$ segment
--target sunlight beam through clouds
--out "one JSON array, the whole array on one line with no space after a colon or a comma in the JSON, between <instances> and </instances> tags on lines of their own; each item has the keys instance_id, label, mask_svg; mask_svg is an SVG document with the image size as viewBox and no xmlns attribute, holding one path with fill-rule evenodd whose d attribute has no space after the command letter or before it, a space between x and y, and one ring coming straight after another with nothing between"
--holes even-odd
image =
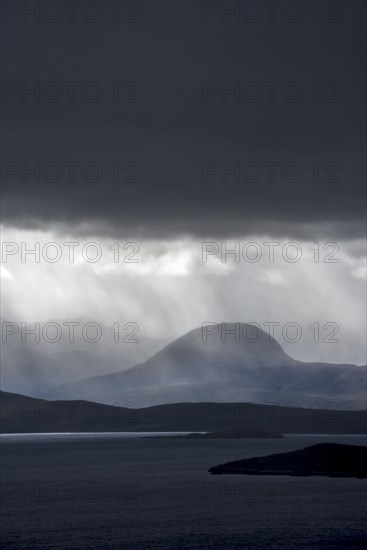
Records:
<instances>
[{"instance_id":1,"label":"sunlight beam through clouds","mask_svg":"<svg viewBox=\"0 0 367 550\"><path fill-rule=\"evenodd\" d=\"M269 261L268 248L262 244L271 241L268 236L254 236L212 244L206 250L218 250L214 253L203 255L203 242L193 238L161 241L148 240L136 242L134 246L121 244L122 254L115 263L113 240L104 239L86 239L82 241L51 232L15 230L3 227L2 243L19 243L19 253L8 255L2 266L3 318L31 322L59 318L73 319L78 316L104 321L136 321L144 334L164 338L174 338L208 321L277 322L283 325L289 322L298 322L305 330L316 321L321 324L332 321L340 325L340 342L336 345L311 345L307 339L292 344L281 342L289 353L299 359L365 363L363 336L366 320L363 306L365 263L362 246L356 241L340 243L340 254L332 254L333 263L324 262L323 242L319 245L317 255L313 242L298 242L302 254L298 262L285 261L284 251L288 241L279 241L280 245L274 248L274 261ZM255 245L251 244L250 262L233 253L237 241L242 251L246 243L257 243L262 255L258 261L253 262ZM86 261L81 254L82 247L91 242L100 246L102 253L100 261ZM42 251L47 243L58 243L63 253L58 262L45 261ZM32 253L22 259L20 249L21 242L27 243L27 250L35 249L35 242L40 243L41 254L38 263ZM72 263L63 243L78 242ZM96 258L96 249L94 244L88 252L88 258ZM56 256L56 249L51 247L47 253L53 260ZM294 258L295 246L288 253L289 258ZM221 254L223 244L228 253Z\"/></svg>"}]
</instances>

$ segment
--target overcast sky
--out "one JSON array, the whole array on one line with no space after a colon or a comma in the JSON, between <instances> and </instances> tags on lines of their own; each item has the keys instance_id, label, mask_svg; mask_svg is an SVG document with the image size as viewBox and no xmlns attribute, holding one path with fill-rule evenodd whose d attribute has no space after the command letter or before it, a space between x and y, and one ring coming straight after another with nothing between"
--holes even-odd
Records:
<instances>
[{"instance_id":1,"label":"overcast sky","mask_svg":"<svg viewBox=\"0 0 367 550\"><path fill-rule=\"evenodd\" d=\"M266 2L228 2L235 14L226 14L222 2L155 1L121 3L119 16L111 9L113 2L93 2L97 8L81 9L91 2L80 2L72 18L63 1L57 2L60 10L39 12L39 22L19 9L2 12L2 125L1 204L4 241L33 246L35 242L97 242L104 252L103 259L95 264L84 260L34 263L30 257L22 264L20 252L3 263L4 317L29 320L84 316L112 320L137 320L146 334L175 336L206 321L297 321L303 326L331 321L343 325L338 346L313 346L304 338L293 355L305 358L364 363L365 297L365 188L366 4L358 1L320 3L319 13L306 1L275 3L271 11ZM264 242L299 243L303 257L294 264L278 254L272 263L267 257L257 261L222 262L220 254L213 254L205 264L202 260L202 241L232 244L256 241L264 253ZM116 265L106 251L113 242L139 244L138 263ZM336 243L338 263L326 261L333 248L322 249L329 242ZM319 241L322 259L318 263L308 246Z\"/></svg>"}]
</instances>

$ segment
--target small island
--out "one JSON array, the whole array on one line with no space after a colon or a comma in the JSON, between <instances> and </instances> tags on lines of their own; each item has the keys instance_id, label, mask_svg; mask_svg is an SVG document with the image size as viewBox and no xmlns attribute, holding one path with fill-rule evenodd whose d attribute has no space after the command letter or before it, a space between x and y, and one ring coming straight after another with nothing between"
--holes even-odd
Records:
<instances>
[{"instance_id":1,"label":"small island","mask_svg":"<svg viewBox=\"0 0 367 550\"><path fill-rule=\"evenodd\" d=\"M149 438L162 439L160 438L169 439L238 439L257 439L262 438L266 439L271 438L283 438L283 435L277 433L261 431L252 431L248 429L240 428L231 428L233 429L222 430L211 432L202 432L204 433L197 432L181 435L176 434L171 436L146 436Z\"/></svg>"},{"instance_id":2,"label":"small island","mask_svg":"<svg viewBox=\"0 0 367 550\"><path fill-rule=\"evenodd\" d=\"M332 443L321 443L300 450L284 453L270 455L263 457L257 457L231 462L213 467L208 470L212 475L231 474L254 475L278 475L301 476L317 476L340 477L356 478L360 479L367 478L367 446L348 445Z\"/></svg>"}]
</instances>

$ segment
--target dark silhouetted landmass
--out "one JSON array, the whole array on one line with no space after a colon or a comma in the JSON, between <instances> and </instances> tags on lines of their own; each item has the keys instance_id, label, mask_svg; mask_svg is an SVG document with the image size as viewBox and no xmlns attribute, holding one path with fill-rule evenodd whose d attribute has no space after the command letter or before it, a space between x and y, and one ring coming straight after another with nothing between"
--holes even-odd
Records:
<instances>
[{"instance_id":1,"label":"dark silhouetted landmass","mask_svg":"<svg viewBox=\"0 0 367 550\"><path fill-rule=\"evenodd\" d=\"M0 392L0 420L2 433L94 432L212 432L233 429L240 429L247 433L285 434L289 433L310 434L367 434L367 411L350 411L322 409L308 409L248 403L175 403L139 409L134 403L128 403L124 406L117 407L85 401L47 401L13 393Z\"/></svg>"},{"instance_id":2,"label":"dark silhouetted landmass","mask_svg":"<svg viewBox=\"0 0 367 550\"><path fill-rule=\"evenodd\" d=\"M209 468L210 473L215 475L228 474L257 475L279 475L302 476L317 476L367 478L367 447L332 443L320 443L300 450L284 453L235 461Z\"/></svg>"}]
</instances>

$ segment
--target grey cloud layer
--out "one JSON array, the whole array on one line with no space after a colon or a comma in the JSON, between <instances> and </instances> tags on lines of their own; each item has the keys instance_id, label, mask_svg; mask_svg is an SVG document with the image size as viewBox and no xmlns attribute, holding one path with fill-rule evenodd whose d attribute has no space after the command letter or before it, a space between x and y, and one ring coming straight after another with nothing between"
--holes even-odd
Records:
<instances>
[{"instance_id":1,"label":"grey cloud layer","mask_svg":"<svg viewBox=\"0 0 367 550\"><path fill-rule=\"evenodd\" d=\"M315 24L310 16L309 2L299 2L305 16L297 23L222 24L214 18L202 24L201 2L141 2L138 23L121 25L108 22L94 24L3 24L3 82L26 82L29 87L36 82L99 82L103 91L102 99L94 104L78 101L69 105L65 96L57 103L21 103L17 95L3 99L2 162L25 163L29 168L35 163L98 163L103 171L99 182L92 183L79 176L70 183L64 167L61 180L53 184L43 178L37 183L27 176L21 181L21 169L2 183L2 213L5 224L32 227L56 223L88 226L90 232L168 236L190 234L202 236L240 234L263 231L289 236L324 235L355 237L363 234L365 221L364 184L365 116L364 3L340 2L339 22ZM221 103L219 92L202 103L202 82L257 83L264 96L257 102ZM114 103L112 88L115 81L139 83L138 103ZM264 163L278 162L280 175L285 164L296 163L301 167L302 177L294 183L281 177L272 182ZM120 162L123 177L130 173L126 162L138 163L137 181L114 183L111 166ZM298 102L284 101L281 92L285 83L298 82L303 94ZM262 177L254 183L242 176L245 163L256 163L263 171ZM229 168L241 164L240 182L233 181L233 176L221 177L221 161ZM277 82L274 103L269 103L265 83ZM333 88L323 88L329 82L337 82L336 103L326 101ZM336 182L324 179L337 166ZM321 170L319 182L314 175L315 162ZM315 101L315 81L320 88L320 99ZM203 181L203 165L207 161L206 169L207 181Z\"/></svg>"}]
</instances>

